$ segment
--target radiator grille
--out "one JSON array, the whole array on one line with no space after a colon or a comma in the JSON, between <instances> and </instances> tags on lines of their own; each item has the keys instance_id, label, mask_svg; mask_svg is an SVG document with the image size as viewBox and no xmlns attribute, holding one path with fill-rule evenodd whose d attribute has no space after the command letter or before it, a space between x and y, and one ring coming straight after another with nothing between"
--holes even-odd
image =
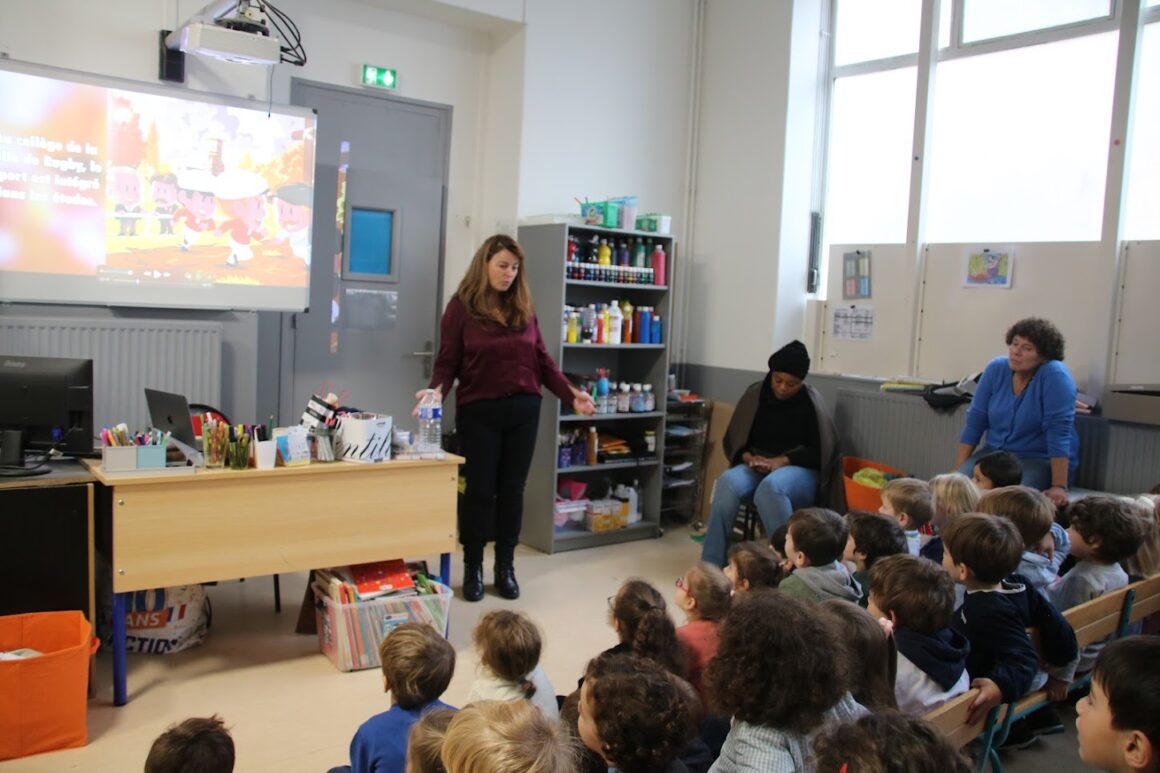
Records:
<instances>
[{"instance_id":1,"label":"radiator grille","mask_svg":"<svg viewBox=\"0 0 1160 773\"><path fill-rule=\"evenodd\" d=\"M184 394L190 401L221 405L222 329L220 324L121 319L0 317L0 352L18 355L87 358L93 360L94 380L94 425L98 427L123 421L133 428L143 428L149 424L143 389L147 387Z\"/></svg>"}]
</instances>

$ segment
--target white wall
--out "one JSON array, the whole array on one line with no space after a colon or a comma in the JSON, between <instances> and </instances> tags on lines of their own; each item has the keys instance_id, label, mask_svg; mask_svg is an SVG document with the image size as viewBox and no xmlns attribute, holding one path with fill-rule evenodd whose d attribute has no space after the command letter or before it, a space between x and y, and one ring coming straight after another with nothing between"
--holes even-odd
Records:
<instances>
[{"instance_id":1,"label":"white wall","mask_svg":"<svg viewBox=\"0 0 1160 773\"><path fill-rule=\"evenodd\" d=\"M493 43L489 34L454 24L391 11L350 0L281 0L278 5L299 25L309 59L306 67L277 66L273 80L273 101L288 103L291 77L355 87L359 64L372 63L399 70L399 95L453 106L446 245L445 288L454 289L474 250L481 213L481 181L484 134L483 119L488 83L486 76ZM44 0L34 3L0 2L0 50L9 53L10 58L153 83L157 83L157 36L160 29L173 27L204 6L203 0L99 0ZM218 63L187 56L187 88L266 101L268 69ZM513 164L488 170L494 184L514 189L518 173ZM507 203L505 213L491 217L514 222L514 200Z\"/></svg>"},{"instance_id":2,"label":"white wall","mask_svg":"<svg viewBox=\"0 0 1160 773\"><path fill-rule=\"evenodd\" d=\"M773 348L803 335L816 83L818 5L814 0L731 0L706 3L700 88L701 94L693 244L683 251L689 264L690 314L683 360L692 364L760 371Z\"/></svg>"},{"instance_id":3,"label":"white wall","mask_svg":"<svg viewBox=\"0 0 1160 773\"><path fill-rule=\"evenodd\" d=\"M574 197L600 199L606 196L638 194L641 210L672 213L677 234L682 225L688 135L693 1L689 0L589 0L581 4L565 0L531 0L526 4L527 36L519 200L519 216L579 212Z\"/></svg>"}]
</instances>

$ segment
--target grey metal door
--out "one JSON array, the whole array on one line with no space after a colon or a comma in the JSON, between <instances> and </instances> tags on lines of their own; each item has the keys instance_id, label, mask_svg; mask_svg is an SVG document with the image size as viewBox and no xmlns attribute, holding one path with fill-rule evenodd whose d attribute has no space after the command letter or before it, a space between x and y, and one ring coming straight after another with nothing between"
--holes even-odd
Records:
<instances>
[{"instance_id":1,"label":"grey metal door","mask_svg":"<svg viewBox=\"0 0 1160 773\"><path fill-rule=\"evenodd\" d=\"M410 425L415 390L424 385L429 376L441 308L440 296L451 107L410 101L294 79L291 90L291 103L316 109L318 116L310 305L306 312L287 316L293 342L292 377L285 380L280 408L283 421L295 421L314 392L335 391L344 405L391 414L403 428ZM366 230L367 218L382 218L389 212L391 228L375 226L369 230L393 236L388 270L376 279L344 270L343 251Z\"/></svg>"}]
</instances>

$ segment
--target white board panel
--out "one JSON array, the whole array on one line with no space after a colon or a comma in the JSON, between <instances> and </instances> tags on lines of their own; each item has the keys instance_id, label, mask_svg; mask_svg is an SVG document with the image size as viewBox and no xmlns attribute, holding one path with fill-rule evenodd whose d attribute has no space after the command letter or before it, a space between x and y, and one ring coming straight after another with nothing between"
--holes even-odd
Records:
<instances>
[{"instance_id":1,"label":"white board panel","mask_svg":"<svg viewBox=\"0 0 1160 773\"><path fill-rule=\"evenodd\" d=\"M1045 317L1058 325L1066 340L1065 360L1082 392L1093 373L1102 377L1110 335L1112 293L1116 279L1112 268L1098 259L1099 243L1014 244L1013 285L1008 289L964 286L966 250L985 246L996 250L1012 244L928 245L925 272L925 287L920 325L918 376L949 381L982 369L990 359L1006 352L1005 331L1014 321L1031 316Z\"/></svg>"},{"instance_id":2,"label":"white board panel","mask_svg":"<svg viewBox=\"0 0 1160 773\"><path fill-rule=\"evenodd\" d=\"M1160 306L1156 294L1160 287L1160 242L1126 242L1123 252L1122 299L1119 316L1119 327L1110 383L1135 383L1160 384Z\"/></svg>"},{"instance_id":3,"label":"white board panel","mask_svg":"<svg viewBox=\"0 0 1160 773\"><path fill-rule=\"evenodd\" d=\"M824 372L889 378L909 373L909 349L915 300L915 266L906 260L906 246L897 245L832 245L828 259L827 300L824 309L822 347L817 370ZM843 254L857 250L869 251L871 262L871 299L843 300ZM874 316L872 337L868 340L842 340L834 336L834 314L836 307L872 307Z\"/></svg>"}]
</instances>

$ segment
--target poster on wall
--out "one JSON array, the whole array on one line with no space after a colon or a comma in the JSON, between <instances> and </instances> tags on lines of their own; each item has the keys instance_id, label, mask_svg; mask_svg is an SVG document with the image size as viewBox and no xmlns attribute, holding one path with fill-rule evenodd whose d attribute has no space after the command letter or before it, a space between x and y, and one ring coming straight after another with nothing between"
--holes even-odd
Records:
<instances>
[{"instance_id":1,"label":"poster on wall","mask_svg":"<svg viewBox=\"0 0 1160 773\"><path fill-rule=\"evenodd\" d=\"M855 251L843 253L843 300L855 300L870 299L871 293L870 250L856 250Z\"/></svg>"},{"instance_id":2,"label":"poster on wall","mask_svg":"<svg viewBox=\"0 0 1160 773\"><path fill-rule=\"evenodd\" d=\"M834 307L831 330L834 340L861 341L867 341L872 338L874 323L874 312L872 306L864 306L851 305Z\"/></svg>"},{"instance_id":3,"label":"poster on wall","mask_svg":"<svg viewBox=\"0 0 1160 773\"><path fill-rule=\"evenodd\" d=\"M1015 255L1014 248L1008 247L997 249L975 247L966 250L965 259L964 287L983 287L1008 289L1012 286L1013 267Z\"/></svg>"}]
</instances>

